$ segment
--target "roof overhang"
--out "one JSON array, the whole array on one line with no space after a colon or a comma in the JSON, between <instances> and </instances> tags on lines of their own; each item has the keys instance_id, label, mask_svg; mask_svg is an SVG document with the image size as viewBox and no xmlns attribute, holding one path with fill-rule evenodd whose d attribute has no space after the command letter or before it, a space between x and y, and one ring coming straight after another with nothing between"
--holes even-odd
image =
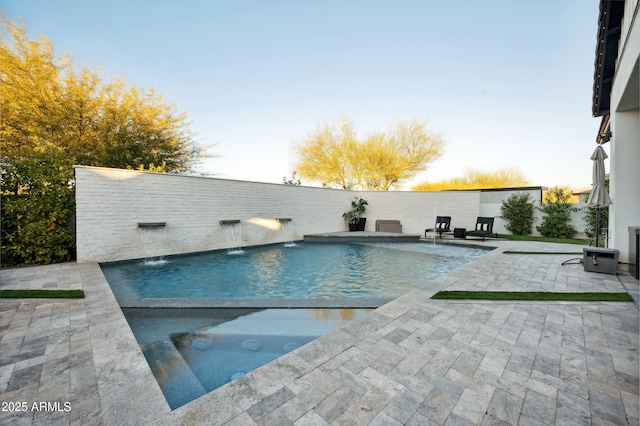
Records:
<instances>
[{"instance_id":1,"label":"roof overhang","mask_svg":"<svg viewBox=\"0 0 640 426\"><path fill-rule=\"evenodd\" d=\"M621 36L621 26L624 9L624 0L601 0L598 22L598 28L594 76L592 111L594 117L606 115L610 113L610 103L611 89L615 71L618 54L619 41Z\"/></svg>"}]
</instances>

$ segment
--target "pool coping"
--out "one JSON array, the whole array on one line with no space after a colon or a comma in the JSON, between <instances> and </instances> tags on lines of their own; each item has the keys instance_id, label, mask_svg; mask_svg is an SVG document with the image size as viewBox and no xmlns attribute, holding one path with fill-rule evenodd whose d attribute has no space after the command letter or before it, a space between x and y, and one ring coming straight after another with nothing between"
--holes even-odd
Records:
<instances>
[{"instance_id":1,"label":"pool coping","mask_svg":"<svg viewBox=\"0 0 640 426\"><path fill-rule=\"evenodd\" d=\"M241 299L227 298L202 298L198 299L190 298L170 298L117 299L121 308L248 308L255 309L284 308L377 308L396 299L394 298L367 298L353 297L351 298L340 298L330 299L320 298L298 299L286 299L282 298L276 299L259 299L245 298Z\"/></svg>"},{"instance_id":2,"label":"pool coping","mask_svg":"<svg viewBox=\"0 0 640 426\"><path fill-rule=\"evenodd\" d=\"M408 308L401 306L403 301L411 303L429 303L433 291L417 289L382 306L367 315L309 343L249 373L245 376L212 391L178 408L171 410L127 323L121 311L121 318L126 322L127 332L122 336L129 344L134 343L133 353L128 355L138 358L142 355L143 364L139 370L140 378L152 381L151 390L145 396L142 405L137 397L128 401L135 407L127 408L124 401L101 391L101 403L105 403L103 407L103 418L107 424L124 424L132 419L131 413L143 405L148 408L139 413L138 421L144 423L154 418L153 425L172 425L177 421L190 423L196 418L195 423L207 423L211 407L220 407L218 415L227 420L240 416L260 401L276 395L289 384L335 358L348 349L355 346L362 337L377 330L382 330L405 312ZM463 266L478 263L482 264L487 257L496 257L503 254L500 250L490 250ZM138 390L135 381L127 386L121 382L122 394L137 395ZM448 277L451 273L436 278L434 281L442 281L442 288L448 287ZM102 276L103 283L111 293L107 280ZM109 362L120 363L125 356ZM128 416L122 417L122 412L129 412Z\"/></svg>"},{"instance_id":3,"label":"pool coping","mask_svg":"<svg viewBox=\"0 0 640 426\"><path fill-rule=\"evenodd\" d=\"M86 312L86 325L99 401L84 423L121 424L270 424L277 423L278 416L299 414L291 423L301 424L356 420L359 414L364 424L388 420L388 424L402 423L387 395L403 396L402 404L424 399L431 390L445 396L452 391L450 380L472 380L460 382L465 389L453 411L441 418L452 420L489 419L518 422L528 420L528 392L540 398L557 398L561 408L560 392L573 391L571 379L559 380L542 372L530 376L520 376L504 368L504 350L519 348L512 355L523 357L541 352L550 357L557 353L572 357L581 350L572 340L550 341L548 346L513 345L511 334L521 313L545 311L552 326L562 330L563 311L567 320L583 311L584 321L593 321L596 315L613 315L629 310L637 323L638 311L635 305L604 302L494 302L434 301L429 299L434 290L503 285L513 288L517 284L568 286L575 291L583 291L586 284L604 292L627 284L638 303L638 280L582 271L580 266L559 267L562 255L527 256L517 255L502 256L503 251L514 247L536 249L545 245L500 242L500 249L488 252L450 273L435 279L437 289L419 289L400 297L351 323L175 410L171 411L98 264L70 264L87 299L24 302L25 306L79 306ZM456 338L464 338L466 331L489 326L463 317L474 310L476 315L491 311L499 317L509 314L510 322L492 325L496 338L474 376L453 376L437 374L428 376L436 389L415 388L418 383L414 374L399 376L387 373L383 364L366 366L367 352L380 354L380 363L393 362L403 350L413 354L404 360L402 371L415 371L426 354L424 350L442 348L441 357L429 369L445 367L446 356L460 351L443 339L445 330L460 330ZM638 389L637 376L624 384L625 356L637 367L637 324L634 333L625 332L631 343L630 349L604 341L589 357L605 352L614 356L613 375L601 369L604 365L586 364L589 382L582 385L585 391L606 393L611 402L585 412L592 421L619 419L619 413L631 423L638 421ZM420 327L424 326L441 328L429 349L403 335L419 337ZM74 416L91 396L91 390L70 397L76 409L58 416ZM5 397L42 398L37 387L30 386ZM17 338L23 333L34 333L30 327L4 331ZM402 406L417 419L425 418L416 407ZM41 380L45 380L55 367L51 363L43 370ZM558 421L571 420L571 413L558 411ZM10 272L27 277L35 267ZM29 279L17 277L16 282L29 287ZM34 423L44 420L36 413L30 413ZM497 389L488 396L483 393L487 386ZM21 302L4 300L0 302L12 306ZM609 322L599 326L604 330L616 324ZM551 364L537 366L545 371ZM449 316L459 311L459 318ZM328 395L320 400L316 394ZM560 274L555 279L549 272ZM25 361L31 364L40 358ZM596 327L593 332L604 333Z\"/></svg>"},{"instance_id":4,"label":"pool coping","mask_svg":"<svg viewBox=\"0 0 640 426\"><path fill-rule=\"evenodd\" d=\"M323 243L346 242L419 242L421 236L417 234L394 233L388 232L356 231L347 231L343 232L336 232L309 234L303 236L303 241L311 243Z\"/></svg>"}]
</instances>

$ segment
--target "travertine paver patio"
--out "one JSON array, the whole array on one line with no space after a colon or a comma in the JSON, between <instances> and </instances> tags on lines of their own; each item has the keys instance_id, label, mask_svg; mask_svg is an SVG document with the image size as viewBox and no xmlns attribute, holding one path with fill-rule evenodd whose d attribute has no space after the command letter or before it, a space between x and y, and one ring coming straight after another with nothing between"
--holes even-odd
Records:
<instances>
[{"instance_id":1,"label":"travertine paver patio","mask_svg":"<svg viewBox=\"0 0 640 426\"><path fill-rule=\"evenodd\" d=\"M105 424L312 425L553 424L639 424L639 369L638 342L639 319L637 303L456 302L430 300L430 296L441 289L465 289L555 291L630 291L638 301L638 281L627 275L610 275L584 272L582 265L560 265L572 255L531 255L503 254L504 250L531 250L576 251L576 246L500 241L484 242L500 248L380 308L368 315L176 410L171 412L97 264L66 264L0 271L0 288L84 288L87 298L80 300L0 300L0 424Z\"/></svg>"}]
</instances>

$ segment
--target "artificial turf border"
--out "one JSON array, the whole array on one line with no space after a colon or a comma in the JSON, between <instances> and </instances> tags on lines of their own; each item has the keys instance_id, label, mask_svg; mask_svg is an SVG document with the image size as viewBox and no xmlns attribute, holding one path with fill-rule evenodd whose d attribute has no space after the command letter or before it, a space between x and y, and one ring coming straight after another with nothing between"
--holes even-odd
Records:
<instances>
[{"instance_id":1,"label":"artificial turf border","mask_svg":"<svg viewBox=\"0 0 640 426\"><path fill-rule=\"evenodd\" d=\"M19 289L15 290L9 289L0 290L0 298L8 299L9 298L58 298L73 299L84 298L85 294L83 290L66 290L54 289L50 290L42 289Z\"/></svg>"},{"instance_id":2,"label":"artificial turf border","mask_svg":"<svg viewBox=\"0 0 640 426\"><path fill-rule=\"evenodd\" d=\"M441 291L432 296L431 299L474 300L502 300L507 301L511 300L524 301L573 301L588 302L595 301L618 302L633 302L632 297L626 293L589 292L575 293L543 292L502 292L480 291Z\"/></svg>"}]
</instances>

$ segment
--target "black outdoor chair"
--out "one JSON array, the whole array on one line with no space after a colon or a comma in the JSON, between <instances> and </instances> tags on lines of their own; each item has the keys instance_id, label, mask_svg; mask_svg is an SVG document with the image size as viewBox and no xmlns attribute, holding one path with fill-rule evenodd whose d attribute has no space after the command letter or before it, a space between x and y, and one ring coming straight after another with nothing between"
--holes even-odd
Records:
<instances>
[{"instance_id":1,"label":"black outdoor chair","mask_svg":"<svg viewBox=\"0 0 640 426\"><path fill-rule=\"evenodd\" d=\"M483 242L486 236L497 238L497 233L493 233L494 217L478 217L475 227L475 230L469 231L466 232L466 236L482 237Z\"/></svg>"},{"instance_id":2,"label":"black outdoor chair","mask_svg":"<svg viewBox=\"0 0 640 426\"><path fill-rule=\"evenodd\" d=\"M425 229L425 239L428 232L434 232L439 234L440 238L442 238L442 234L451 232L450 228L451 220L451 216L437 216L436 221L435 228Z\"/></svg>"}]
</instances>

